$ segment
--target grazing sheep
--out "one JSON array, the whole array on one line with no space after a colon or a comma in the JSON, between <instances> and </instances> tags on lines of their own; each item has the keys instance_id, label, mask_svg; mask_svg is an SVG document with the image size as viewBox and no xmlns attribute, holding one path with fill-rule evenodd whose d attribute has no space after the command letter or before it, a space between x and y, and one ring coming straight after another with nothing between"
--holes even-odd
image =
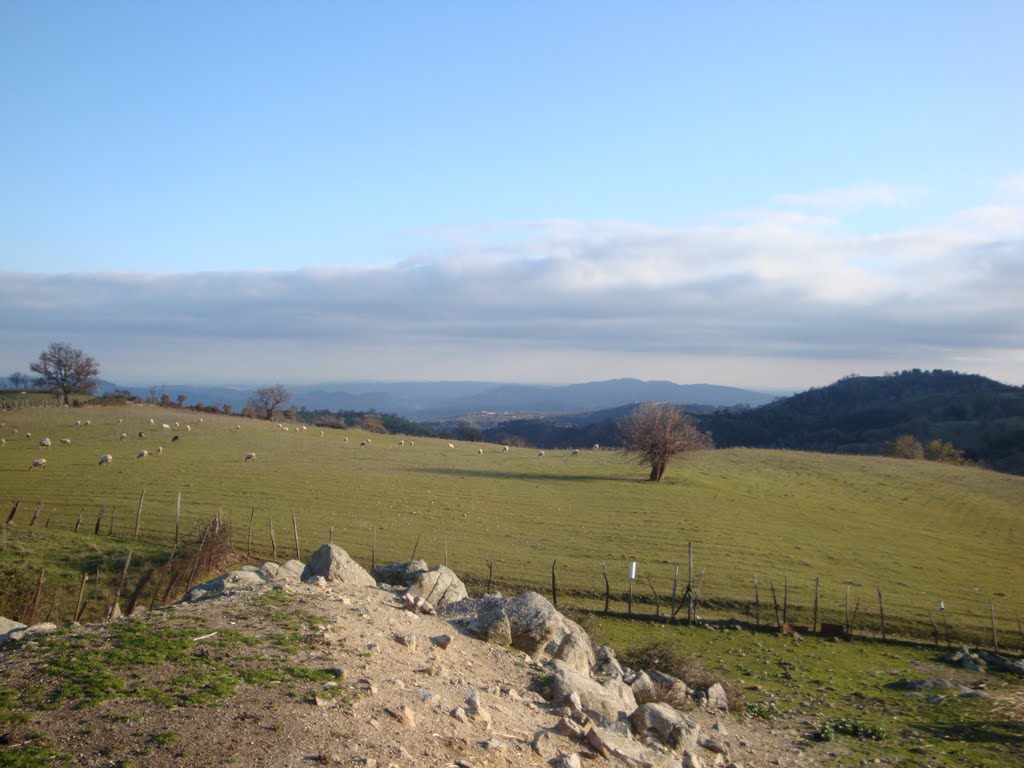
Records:
<instances>
[{"instance_id":1,"label":"grazing sheep","mask_svg":"<svg viewBox=\"0 0 1024 768\"><path fill-rule=\"evenodd\" d=\"M448 443L448 448L450 449L454 449L455 447L456 446L452 443Z\"/></svg>"},{"instance_id":2,"label":"grazing sheep","mask_svg":"<svg viewBox=\"0 0 1024 768\"><path fill-rule=\"evenodd\" d=\"M508 445L504 445L502 450L506 453L509 452L509 447Z\"/></svg>"},{"instance_id":3,"label":"grazing sheep","mask_svg":"<svg viewBox=\"0 0 1024 768\"><path fill-rule=\"evenodd\" d=\"M30 467L30 471L36 469L46 469L47 460L44 458L38 458L33 460Z\"/></svg>"},{"instance_id":4,"label":"grazing sheep","mask_svg":"<svg viewBox=\"0 0 1024 768\"><path fill-rule=\"evenodd\" d=\"M414 446L414 441L410 440L410 444L409 442L410 447Z\"/></svg>"},{"instance_id":5,"label":"grazing sheep","mask_svg":"<svg viewBox=\"0 0 1024 768\"><path fill-rule=\"evenodd\" d=\"M155 420L152 418L150 418L149 421L151 425L155 425Z\"/></svg>"},{"instance_id":6,"label":"grazing sheep","mask_svg":"<svg viewBox=\"0 0 1024 768\"><path fill-rule=\"evenodd\" d=\"M596 443L592 446L592 450L599 450L600 446Z\"/></svg>"},{"instance_id":7,"label":"grazing sheep","mask_svg":"<svg viewBox=\"0 0 1024 768\"><path fill-rule=\"evenodd\" d=\"M540 450L538 454L538 457L543 457L545 456L545 452L542 450Z\"/></svg>"},{"instance_id":8,"label":"grazing sheep","mask_svg":"<svg viewBox=\"0 0 1024 768\"><path fill-rule=\"evenodd\" d=\"M320 432L320 436L323 437L325 433L324 434L324 430L321 429Z\"/></svg>"},{"instance_id":9,"label":"grazing sheep","mask_svg":"<svg viewBox=\"0 0 1024 768\"><path fill-rule=\"evenodd\" d=\"M186 430L190 432L192 428L191 429L191 425L186 425Z\"/></svg>"},{"instance_id":10,"label":"grazing sheep","mask_svg":"<svg viewBox=\"0 0 1024 768\"><path fill-rule=\"evenodd\" d=\"M127 434L123 432L122 432L119 437L119 440L124 441L126 438L127 440Z\"/></svg>"},{"instance_id":11,"label":"grazing sheep","mask_svg":"<svg viewBox=\"0 0 1024 768\"><path fill-rule=\"evenodd\" d=\"M161 423L161 428L166 431L170 431L171 430L171 426L170 425L166 423Z\"/></svg>"},{"instance_id":12,"label":"grazing sheep","mask_svg":"<svg viewBox=\"0 0 1024 768\"><path fill-rule=\"evenodd\" d=\"M302 428L303 431L307 431L307 426L303 425Z\"/></svg>"},{"instance_id":13,"label":"grazing sheep","mask_svg":"<svg viewBox=\"0 0 1024 768\"><path fill-rule=\"evenodd\" d=\"M51 448L51 440L47 437L43 437L39 442L39 447L44 448Z\"/></svg>"},{"instance_id":14,"label":"grazing sheep","mask_svg":"<svg viewBox=\"0 0 1024 768\"><path fill-rule=\"evenodd\" d=\"M244 461L246 462L255 461L256 457L256 453L254 452L250 452L245 455Z\"/></svg>"},{"instance_id":15,"label":"grazing sheep","mask_svg":"<svg viewBox=\"0 0 1024 768\"><path fill-rule=\"evenodd\" d=\"M404 440L400 440L399 442L399 446L403 446L405 445L405 441Z\"/></svg>"},{"instance_id":16,"label":"grazing sheep","mask_svg":"<svg viewBox=\"0 0 1024 768\"><path fill-rule=\"evenodd\" d=\"M204 423L204 418L201 417L199 420L200 423Z\"/></svg>"},{"instance_id":17,"label":"grazing sheep","mask_svg":"<svg viewBox=\"0 0 1024 768\"><path fill-rule=\"evenodd\" d=\"M4 438L0 438L0 447L4 446L6 443L6 439Z\"/></svg>"},{"instance_id":18,"label":"grazing sheep","mask_svg":"<svg viewBox=\"0 0 1024 768\"><path fill-rule=\"evenodd\" d=\"M372 439L368 437L366 440L367 443L371 443L372 441Z\"/></svg>"},{"instance_id":19,"label":"grazing sheep","mask_svg":"<svg viewBox=\"0 0 1024 768\"><path fill-rule=\"evenodd\" d=\"M82 421L80 420L76 420L75 425L79 427L82 426Z\"/></svg>"},{"instance_id":20,"label":"grazing sheep","mask_svg":"<svg viewBox=\"0 0 1024 768\"><path fill-rule=\"evenodd\" d=\"M360 447L364 447L368 445L368 441L367 440L363 440L360 444Z\"/></svg>"},{"instance_id":21,"label":"grazing sheep","mask_svg":"<svg viewBox=\"0 0 1024 768\"><path fill-rule=\"evenodd\" d=\"M87 426L91 425L91 420L87 420L83 423Z\"/></svg>"},{"instance_id":22,"label":"grazing sheep","mask_svg":"<svg viewBox=\"0 0 1024 768\"><path fill-rule=\"evenodd\" d=\"M172 438L172 443L181 441L180 440L180 435L174 435Z\"/></svg>"},{"instance_id":23,"label":"grazing sheep","mask_svg":"<svg viewBox=\"0 0 1024 768\"><path fill-rule=\"evenodd\" d=\"M31 439L32 435L31 436L31 432L26 432L25 435L26 439Z\"/></svg>"},{"instance_id":24,"label":"grazing sheep","mask_svg":"<svg viewBox=\"0 0 1024 768\"><path fill-rule=\"evenodd\" d=\"M119 424L123 423L123 418L119 418L117 421L118 425Z\"/></svg>"},{"instance_id":25,"label":"grazing sheep","mask_svg":"<svg viewBox=\"0 0 1024 768\"><path fill-rule=\"evenodd\" d=\"M162 454L164 449L163 446L158 446L155 453L158 455Z\"/></svg>"},{"instance_id":26,"label":"grazing sheep","mask_svg":"<svg viewBox=\"0 0 1024 768\"><path fill-rule=\"evenodd\" d=\"M578 456L580 453L579 449L575 449L571 451L571 456Z\"/></svg>"},{"instance_id":27,"label":"grazing sheep","mask_svg":"<svg viewBox=\"0 0 1024 768\"><path fill-rule=\"evenodd\" d=\"M180 427L180 423L177 421L175 421L174 426L175 424L175 428L179 428Z\"/></svg>"},{"instance_id":28,"label":"grazing sheep","mask_svg":"<svg viewBox=\"0 0 1024 768\"><path fill-rule=\"evenodd\" d=\"M239 431L240 429L240 425L236 425L235 428L236 431Z\"/></svg>"},{"instance_id":29,"label":"grazing sheep","mask_svg":"<svg viewBox=\"0 0 1024 768\"><path fill-rule=\"evenodd\" d=\"M144 450L139 451L137 455L137 460L140 459L147 457L149 454L148 450L142 449Z\"/></svg>"},{"instance_id":30,"label":"grazing sheep","mask_svg":"<svg viewBox=\"0 0 1024 768\"><path fill-rule=\"evenodd\" d=\"M114 457L110 454L105 454L100 457L99 462L100 466L111 463Z\"/></svg>"},{"instance_id":31,"label":"grazing sheep","mask_svg":"<svg viewBox=\"0 0 1024 768\"><path fill-rule=\"evenodd\" d=\"M139 432L138 433L138 437L141 438L145 438L145 433L141 431Z\"/></svg>"},{"instance_id":32,"label":"grazing sheep","mask_svg":"<svg viewBox=\"0 0 1024 768\"><path fill-rule=\"evenodd\" d=\"M483 450L482 448L478 448L478 454L481 455L485 452Z\"/></svg>"},{"instance_id":33,"label":"grazing sheep","mask_svg":"<svg viewBox=\"0 0 1024 768\"><path fill-rule=\"evenodd\" d=\"M345 443L347 443L349 442L349 438L347 437L345 437L344 440Z\"/></svg>"},{"instance_id":34,"label":"grazing sheep","mask_svg":"<svg viewBox=\"0 0 1024 768\"><path fill-rule=\"evenodd\" d=\"M63 437L65 438L60 438L59 443L62 445L68 446L71 445L71 439L69 438Z\"/></svg>"}]
</instances>

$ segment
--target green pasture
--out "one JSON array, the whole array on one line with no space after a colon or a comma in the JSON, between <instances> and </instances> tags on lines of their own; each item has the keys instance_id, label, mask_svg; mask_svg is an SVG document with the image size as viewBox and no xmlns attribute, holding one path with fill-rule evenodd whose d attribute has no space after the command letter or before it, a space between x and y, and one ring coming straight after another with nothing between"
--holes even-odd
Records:
<instances>
[{"instance_id":1,"label":"green pasture","mask_svg":"<svg viewBox=\"0 0 1024 768\"><path fill-rule=\"evenodd\" d=\"M1021 644L1017 618L1024 618L1024 512L1024 478L975 469L890 459L742 449L705 452L671 463L662 484L645 482L646 471L614 451L538 451L449 441L367 433L357 430L282 429L275 423L147 405L25 408L0 413L6 445L0 448L0 525L17 499L20 509L7 529L5 557L47 559L45 541L63 541L82 514L82 529L70 543L53 544L53 558L67 560L67 548L124 549L132 536L140 493L145 490L140 536L143 543L168 545L173 541L176 497L180 492L183 530L222 511L232 522L236 553L245 554L251 513L253 556L269 558L272 522L281 561L295 556L292 517L297 521L301 559L331 536L365 566L376 561L408 560L413 553L435 563L444 560L466 579L482 587L492 561L494 581L501 587L528 586L548 592L555 560L560 597L604 601L603 563L607 565L616 610L624 610L628 562L638 561L637 598L650 599L652 583L663 604L668 602L676 563L685 575L687 543L692 541L702 601L737 614L752 611L755 572L759 578L762 620L774 622L770 584L781 602L784 579L789 582L789 622L810 624L815 577L822 584L819 620L842 621L847 584L857 628L874 631L879 623L877 589L882 589L888 629L930 637L929 610L941 629L940 599L954 637L987 637L991 600L1002 642ZM29 470L33 458L47 458L46 470ZM100 537L92 534L101 509L104 514ZM108 534L110 509L114 510L114 541ZM114 455L111 465L97 465L103 453ZM37 447L42 436L50 437L53 448Z\"/></svg>"}]
</instances>

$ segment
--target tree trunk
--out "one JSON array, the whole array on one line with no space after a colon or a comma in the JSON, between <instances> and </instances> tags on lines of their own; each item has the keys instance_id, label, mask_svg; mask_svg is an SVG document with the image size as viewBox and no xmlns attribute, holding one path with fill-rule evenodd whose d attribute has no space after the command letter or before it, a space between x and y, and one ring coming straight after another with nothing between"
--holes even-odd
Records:
<instances>
[{"instance_id":1,"label":"tree trunk","mask_svg":"<svg viewBox=\"0 0 1024 768\"><path fill-rule=\"evenodd\" d=\"M657 481L661 481L664 475L667 463L668 462L662 462L659 466Z\"/></svg>"},{"instance_id":2,"label":"tree trunk","mask_svg":"<svg viewBox=\"0 0 1024 768\"><path fill-rule=\"evenodd\" d=\"M649 480L655 482L660 480L659 467L657 463L652 464Z\"/></svg>"}]
</instances>

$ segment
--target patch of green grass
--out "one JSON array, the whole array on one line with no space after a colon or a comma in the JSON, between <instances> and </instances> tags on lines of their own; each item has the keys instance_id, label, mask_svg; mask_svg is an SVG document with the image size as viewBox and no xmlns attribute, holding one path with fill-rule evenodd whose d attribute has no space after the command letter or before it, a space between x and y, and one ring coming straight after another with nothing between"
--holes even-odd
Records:
<instances>
[{"instance_id":1,"label":"patch of green grass","mask_svg":"<svg viewBox=\"0 0 1024 768\"><path fill-rule=\"evenodd\" d=\"M40 768L44 766L52 766L71 759L69 756L57 751L41 735L35 735L25 743L3 748L0 752L0 768Z\"/></svg>"},{"instance_id":2,"label":"patch of green grass","mask_svg":"<svg viewBox=\"0 0 1024 768\"><path fill-rule=\"evenodd\" d=\"M164 731L150 737L150 741L155 744L162 747L170 746L178 741L179 739L178 735L172 731Z\"/></svg>"}]
</instances>

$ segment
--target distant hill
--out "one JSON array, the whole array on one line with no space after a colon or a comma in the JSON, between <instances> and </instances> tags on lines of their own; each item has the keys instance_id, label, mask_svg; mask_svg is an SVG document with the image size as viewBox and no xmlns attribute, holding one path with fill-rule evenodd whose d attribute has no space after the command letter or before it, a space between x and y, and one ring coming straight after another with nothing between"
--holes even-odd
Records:
<instances>
[{"instance_id":1,"label":"distant hill","mask_svg":"<svg viewBox=\"0 0 1024 768\"><path fill-rule=\"evenodd\" d=\"M702 428L712 432L717 447L765 447L841 453L878 454L885 443L908 433L924 443L934 439L945 440L965 451L965 458L985 463L994 469L1024 475L1024 388L1006 385L981 376L940 370L922 371L917 369L896 374L872 377L847 377L826 387L811 390L756 408L739 411L722 410L697 417Z\"/></svg>"},{"instance_id":2,"label":"distant hill","mask_svg":"<svg viewBox=\"0 0 1024 768\"><path fill-rule=\"evenodd\" d=\"M681 385L666 381L643 381L635 379L612 380L568 385L528 385L475 382L366 382L289 386L295 407L316 411L374 411L393 414L409 419L426 421L481 412L546 414L581 413L643 401L667 401L714 406L759 405L771 402L775 396L757 391L706 384ZM180 393L188 396L187 405L202 403L206 405L229 404L236 409L243 407L254 388L172 384L166 384L154 387L128 387L130 393L143 398L166 394L174 401Z\"/></svg>"}]
</instances>

